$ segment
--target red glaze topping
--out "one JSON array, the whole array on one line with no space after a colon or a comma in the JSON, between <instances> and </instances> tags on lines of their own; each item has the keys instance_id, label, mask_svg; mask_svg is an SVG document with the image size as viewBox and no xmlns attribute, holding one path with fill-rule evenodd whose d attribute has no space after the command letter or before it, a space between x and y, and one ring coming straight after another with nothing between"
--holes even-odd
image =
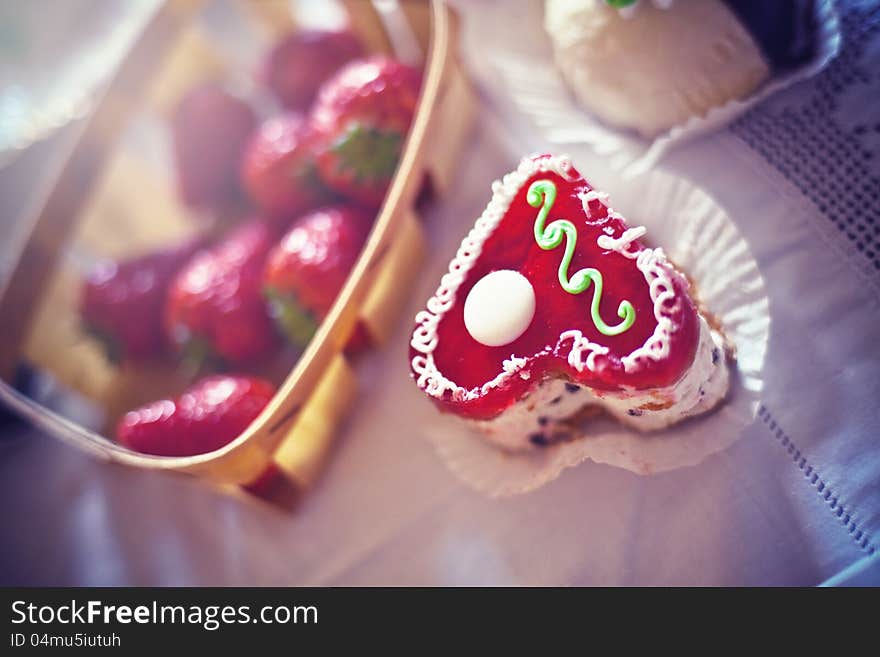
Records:
<instances>
[{"instance_id":1,"label":"red glaze topping","mask_svg":"<svg viewBox=\"0 0 880 657\"><path fill-rule=\"evenodd\" d=\"M528 360L524 368L499 385L470 399L458 399L449 391L435 401L444 409L469 418L484 419L494 417L549 377L559 377L600 390L618 390L628 387L641 390L666 387L675 383L692 363L699 340L699 319L684 276L669 265L665 266L677 295L669 305L675 309L668 315L674 324L668 356L660 360L642 359L637 367L626 373L621 359L646 343L657 326L649 285L634 259L598 247L597 238L605 234L618 239L628 227L622 219L608 216L608 209L600 200L591 200L585 212L580 196L593 188L572 168L569 181L552 172L536 173L519 189L503 218L484 244L481 253L456 292L454 305L440 318L433 357L437 370L446 378L468 390L481 387L504 371L503 362L513 355ZM515 270L525 276L534 288L536 299L535 315L529 327L515 341L500 347L488 347L474 340L464 325L463 308L470 290L485 274L502 269ZM615 336L602 335L591 320L590 309L594 286L577 295L564 291L558 279L558 270L565 246L543 251L535 241L534 227L539 208L529 205L526 198L530 184L539 179L549 179L557 186L557 197L546 223L565 218L575 224L577 231L576 249L569 269L570 275L584 267L598 268L605 282L598 311L607 324L619 324L618 307L624 299L631 302L636 312L635 322L627 331ZM595 372L586 367L580 372L567 362L573 340L559 341L561 333L571 330L581 331L586 339L609 348L609 354L595 357ZM637 239L628 246L631 253L642 252L646 247ZM411 358L421 355L411 348Z\"/></svg>"}]
</instances>

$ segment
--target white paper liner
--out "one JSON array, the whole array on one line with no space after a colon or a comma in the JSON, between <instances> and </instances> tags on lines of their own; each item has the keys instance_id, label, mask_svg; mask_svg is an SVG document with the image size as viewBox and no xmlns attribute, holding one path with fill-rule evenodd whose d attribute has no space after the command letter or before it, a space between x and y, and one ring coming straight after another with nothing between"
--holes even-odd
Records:
<instances>
[{"instance_id":1,"label":"white paper liner","mask_svg":"<svg viewBox=\"0 0 880 657\"><path fill-rule=\"evenodd\" d=\"M600 154L607 156L613 167L635 174L647 171L671 148L697 136L717 130L732 121L769 96L797 82L817 74L839 53L841 39L839 18L832 0L816 0L817 49L814 57L797 69L782 75L773 75L749 97L711 108L705 116L693 116L685 123L675 127L651 140L630 132L616 129L604 123L578 104L565 83L553 57L552 48L526 49L519 47L523 40L549 39L546 34L536 35L533 21L522 21L522 30L528 30L528 35L506 35L504 44L494 44L490 61L501 83L495 85L539 131L547 142L555 144L588 144Z\"/></svg>"},{"instance_id":2,"label":"white paper liner","mask_svg":"<svg viewBox=\"0 0 880 657\"><path fill-rule=\"evenodd\" d=\"M694 465L735 442L755 417L763 385L762 372L769 334L769 305L763 278L745 241L724 210L710 196L686 180L655 170L611 192L611 206L623 214L630 224L647 226L646 242L665 248L669 257L694 279L701 302L721 321L725 334L736 350L736 362L731 364L731 389L725 404L708 414L653 433L643 434L626 428L606 416L584 423L589 436L523 453L509 453L492 446L481 435L456 416L441 415L424 432L448 468L466 484L492 497L504 497L533 490L556 478L563 470L587 459L620 467L643 475Z\"/></svg>"}]
</instances>

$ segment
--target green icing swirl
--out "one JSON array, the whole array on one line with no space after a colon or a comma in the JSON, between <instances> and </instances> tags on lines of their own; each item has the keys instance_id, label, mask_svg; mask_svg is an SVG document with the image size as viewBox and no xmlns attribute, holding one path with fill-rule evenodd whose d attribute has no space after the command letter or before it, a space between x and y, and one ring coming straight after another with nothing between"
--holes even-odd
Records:
<instances>
[{"instance_id":1,"label":"green icing swirl","mask_svg":"<svg viewBox=\"0 0 880 657\"><path fill-rule=\"evenodd\" d=\"M591 318L598 331L607 336L619 335L627 330L634 324L636 315L633 305L626 299L619 304L617 315L624 320L615 326L610 326L604 322L599 313L599 308L603 287L603 276L596 268L583 268L569 278L568 272L575 250L577 239L577 230L574 224L568 220L558 219L545 226L547 218L556 200L556 185L550 180L542 179L534 182L529 188L527 194L527 202L533 207L540 207L534 226L534 234L536 242L541 249L552 250L559 246L565 237L564 254L558 269L559 282L565 291L574 295L582 293L593 284L594 288L591 306Z\"/></svg>"}]
</instances>

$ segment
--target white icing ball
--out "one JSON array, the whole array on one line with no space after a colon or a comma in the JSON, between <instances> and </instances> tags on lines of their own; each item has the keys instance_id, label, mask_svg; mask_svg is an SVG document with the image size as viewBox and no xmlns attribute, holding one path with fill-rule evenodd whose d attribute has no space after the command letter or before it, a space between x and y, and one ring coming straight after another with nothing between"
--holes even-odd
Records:
<instances>
[{"instance_id":1,"label":"white icing ball","mask_svg":"<svg viewBox=\"0 0 880 657\"><path fill-rule=\"evenodd\" d=\"M488 274L478 281L470 291L465 301L463 313L466 329L477 342L490 347L502 346L516 340L529 326L534 316L536 304L535 292L530 282L521 273L511 270L498 270Z\"/></svg>"}]
</instances>

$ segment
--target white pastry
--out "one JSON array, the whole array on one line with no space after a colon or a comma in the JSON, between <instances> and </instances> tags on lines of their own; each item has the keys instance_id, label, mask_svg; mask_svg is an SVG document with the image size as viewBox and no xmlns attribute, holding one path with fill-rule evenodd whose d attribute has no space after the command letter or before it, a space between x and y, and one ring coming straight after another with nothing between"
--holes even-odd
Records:
<instances>
[{"instance_id":1,"label":"white pastry","mask_svg":"<svg viewBox=\"0 0 880 657\"><path fill-rule=\"evenodd\" d=\"M603 121L615 127L635 130L644 136L651 138L687 121L691 116L703 116L712 108L749 95L769 76L770 70L757 44L730 10L719 0L677 0L667 9L642 0L634 10L621 13L602 0L545 0L545 27L553 42L556 60L565 80L580 103Z\"/></svg>"}]
</instances>

